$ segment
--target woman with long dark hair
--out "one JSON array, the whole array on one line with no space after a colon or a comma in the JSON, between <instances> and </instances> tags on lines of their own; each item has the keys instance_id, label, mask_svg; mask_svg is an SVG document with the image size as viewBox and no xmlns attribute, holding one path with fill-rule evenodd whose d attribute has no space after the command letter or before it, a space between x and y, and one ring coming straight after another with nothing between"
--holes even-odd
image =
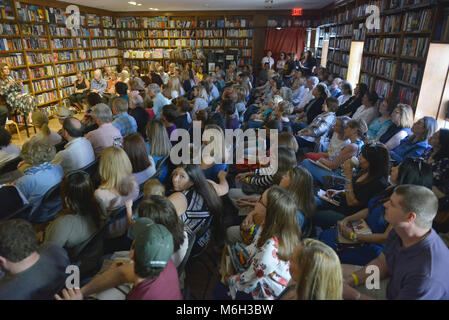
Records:
<instances>
[{"instance_id":1,"label":"woman with long dark hair","mask_svg":"<svg viewBox=\"0 0 449 320\"><path fill-rule=\"evenodd\" d=\"M320 234L320 240L324 242L337 251L341 261L341 263L359 265L365 265L377 257L383 249L388 237L391 227L386 221L384 216L385 212L384 202L388 201L396 186L406 184L425 186L431 190L433 182L431 166L422 160L408 158L400 165L392 168L390 178L392 185L386 189L379 195L371 198L367 208L363 209L339 222L336 228L327 229ZM352 236L347 224L364 219L368 226L371 230L372 234L363 234ZM353 240L354 244L352 247L348 246L344 247L339 245L337 238L337 231L346 239Z\"/></svg>"},{"instance_id":2,"label":"woman with long dark hair","mask_svg":"<svg viewBox=\"0 0 449 320\"><path fill-rule=\"evenodd\" d=\"M377 143L373 143L362 146L362 151L358 158L361 170L353 176L353 172L355 165L352 159L346 161L344 165L344 170L347 181L344 190L339 191L331 189L327 190L327 197L340 202L339 206L332 205L327 203L322 203L317 207L321 210L316 213L313 219L316 224L323 228L331 226L346 216L364 208L368 205L369 199L377 195L387 187L390 161L388 150L383 144Z\"/></svg>"},{"instance_id":3,"label":"woman with long dark hair","mask_svg":"<svg viewBox=\"0 0 449 320\"><path fill-rule=\"evenodd\" d=\"M359 83L354 90L354 96L353 96L347 100L344 104L340 105L338 110L336 114L338 116L349 115L347 116L352 117L356 111L362 104L362 99L363 97L369 90L368 86L364 83Z\"/></svg>"},{"instance_id":4,"label":"woman with long dark hair","mask_svg":"<svg viewBox=\"0 0 449 320\"><path fill-rule=\"evenodd\" d=\"M100 202L94 195L95 190L89 175L82 171L72 171L67 174L61 184L61 193L63 208L61 213L46 229L44 237L45 242L51 242L64 249L68 252L69 256L81 245L85 243L101 226L101 218L105 213L105 209Z\"/></svg>"},{"instance_id":5,"label":"woman with long dark hair","mask_svg":"<svg viewBox=\"0 0 449 320\"><path fill-rule=\"evenodd\" d=\"M221 226L222 203L220 197L228 193L229 187L226 178L226 172L220 171L218 175L219 184L206 179L200 165L194 164L181 164L173 171L172 176L173 192L168 198L173 204L179 217L181 218L190 232L196 234L197 240L194 249L197 250L206 246L210 238L210 231L208 223L212 220L216 232L221 233Z\"/></svg>"},{"instance_id":6,"label":"woman with long dark hair","mask_svg":"<svg viewBox=\"0 0 449 320\"><path fill-rule=\"evenodd\" d=\"M427 160L425 161L432 166L433 177L434 179L434 185L440 191L445 194L449 194L449 129L441 129L433 134L429 140L429 145L431 145L433 149L429 149L423 154L423 158Z\"/></svg>"}]
</instances>

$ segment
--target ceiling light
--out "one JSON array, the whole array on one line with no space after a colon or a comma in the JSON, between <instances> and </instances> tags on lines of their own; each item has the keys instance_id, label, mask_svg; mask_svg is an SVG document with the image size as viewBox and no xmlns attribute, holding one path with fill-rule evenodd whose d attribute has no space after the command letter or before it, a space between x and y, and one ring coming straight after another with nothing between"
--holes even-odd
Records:
<instances>
[{"instance_id":1,"label":"ceiling light","mask_svg":"<svg viewBox=\"0 0 449 320\"><path fill-rule=\"evenodd\" d=\"M276 27L276 30L281 30L283 28L279 27Z\"/></svg>"},{"instance_id":2,"label":"ceiling light","mask_svg":"<svg viewBox=\"0 0 449 320\"><path fill-rule=\"evenodd\" d=\"M128 3L132 5L136 5L137 3L133 1L129 1Z\"/></svg>"},{"instance_id":3,"label":"ceiling light","mask_svg":"<svg viewBox=\"0 0 449 320\"><path fill-rule=\"evenodd\" d=\"M139 3L138 5L137 3L137 6L141 6L143 5Z\"/></svg>"},{"instance_id":4,"label":"ceiling light","mask_svg":"<svg viewBox=\"0 0 449 320\"><path fill-rule=\"evenodd\" d=\"M156 11L160 10L158 8L154 8L155 12Z\"/></svg>"}]
</instances>

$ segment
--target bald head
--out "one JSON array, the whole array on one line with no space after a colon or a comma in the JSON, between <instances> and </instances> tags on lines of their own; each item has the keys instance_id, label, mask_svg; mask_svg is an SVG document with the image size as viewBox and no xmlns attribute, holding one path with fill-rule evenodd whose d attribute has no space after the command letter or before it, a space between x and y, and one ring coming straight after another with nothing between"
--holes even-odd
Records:
<instances>
[{"instance_id":1,"label":"bald head","mask_svg":"<svg viewBox=\"0 0 449 320\"><path fill-rule=\"evenodd\" d=\"M73 117L69 117L64 120L63 124L63 128L65 132L67 137L65 138L69 141L79 137L82 137L84 132L84 127L80 120L77 120L79 119Z\"/></svg>"}]
</instances>

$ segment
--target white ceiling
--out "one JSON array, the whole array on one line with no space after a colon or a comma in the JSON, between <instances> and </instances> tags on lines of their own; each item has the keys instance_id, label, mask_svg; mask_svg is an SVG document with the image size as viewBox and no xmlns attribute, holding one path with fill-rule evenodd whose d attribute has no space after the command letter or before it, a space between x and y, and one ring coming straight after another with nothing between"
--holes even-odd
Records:
<instances>
[{"instance_id":1,"label":"white ceiling","mask_svg":"<svg viewBox=\"0 0 449 320\"><path fill-rule=\"evenodd\" d=\"M137 6L128 4L128 0L97 0L93 2L90 0L61 0L69 3L82 5L112 11L152 11L148 8L157 8L161 11L165 11L218 10L277 10L297 8L310 9L320 9L335 1L333 0L272 0L271 9L266 7L265 0L247 0L243 1L239 0L132 0L143 5Z\"/></svg>"}]
</instances>

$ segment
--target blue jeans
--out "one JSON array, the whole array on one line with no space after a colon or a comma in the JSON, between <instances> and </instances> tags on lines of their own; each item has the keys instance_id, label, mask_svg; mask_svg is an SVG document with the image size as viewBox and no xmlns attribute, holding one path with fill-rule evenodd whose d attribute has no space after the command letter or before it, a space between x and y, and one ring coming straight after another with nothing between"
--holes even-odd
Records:
<instances>
[{"instance_id":1,"label":"blue jeans","mask_svg":"<svg viewBox=\"0 0 449 320\"><path fill-rule=\"evenodd\" d=\"M316 165L309 159L305 159L305 160L301 162L301 166L308 170L311 174L313 177L314 181L318 181L319 183L324 184L323 179L324 176L332 175L333 176L341 176L333 171L329 171Z\"/></svg>"},{"instance_id":2,"label":"blue jeans","mask_svg":"<svg viewBox=\"0 0 449 320\"><path fill-rule=\"evenodd\" d=\"M260 108L253 105L250 105L246 110L244 114L244 122L248 122L249 119L251 115L256 113L258 112Z\"/></svg>"},{"instance_id":3,"label":"blue jeans","mask_svg":"<svg viewBox=\"0 0 449 320\"><path fill-rule=\"evenodd\" d=\"M308 126L307 122L292 122L292 129L294 134L295 134L299 131L307 127Z\"/></svg>"},{"instance_id":4,"label":"blue jeans","mask_svg":"<svg viewBox=\"0 0 449 320\"><path fill-rule=\"evenodd\" d=\"M346 216L336 211L332 210L320 210L315 213L312 218L313 224L320 227L323 229L327 229L331 227L336 225L338 221L343 220Z\"/></svg>"}]
</instances>

